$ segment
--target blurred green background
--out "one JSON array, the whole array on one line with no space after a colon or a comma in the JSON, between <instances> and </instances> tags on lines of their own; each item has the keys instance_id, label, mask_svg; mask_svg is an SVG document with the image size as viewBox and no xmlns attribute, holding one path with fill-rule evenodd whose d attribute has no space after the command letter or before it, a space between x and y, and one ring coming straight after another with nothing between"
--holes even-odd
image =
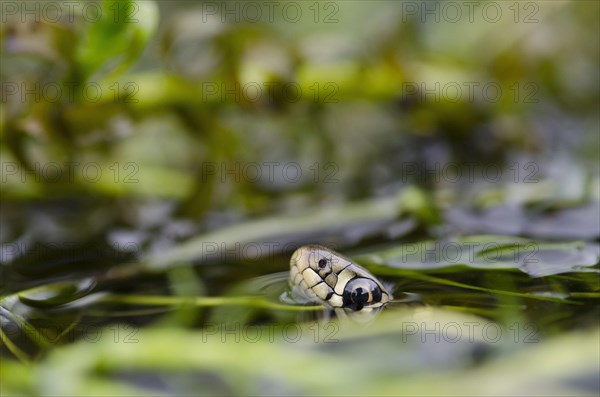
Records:
<instances>
[{"instance_id":1,"label":"blurred green background","mask_svg":"<svg viewBox=\"0 0 600 397\"><path fill-rule=\"evenodd\" d=\"M1 108L0 317L2 321L2 395L597 395L600 389L598 319L600 235L599 2L575 1L277 1L271 2L215 1L4 1L1 5ZM306 243L321 243L348 255L391 284L398 300L370 325L314 322L321 309L282 301L290 252ZM291 329L305 337L295 340L286 333Z\"/></svg>"}]
</instances>

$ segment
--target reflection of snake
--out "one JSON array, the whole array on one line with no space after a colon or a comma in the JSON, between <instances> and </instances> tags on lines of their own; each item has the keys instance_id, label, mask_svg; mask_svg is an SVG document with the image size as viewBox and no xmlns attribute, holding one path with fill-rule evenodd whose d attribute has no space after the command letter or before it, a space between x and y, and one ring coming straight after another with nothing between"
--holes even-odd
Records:
<instances>
[{"instance_id":1,"label":"reflection of snake","mask_svg":"<svg viewBox=\"0 0 600 397\"><path fill-rule=\"evenodd\" d=\"M290 263L290 273L289 282L295 295L303 297L310 301L319 303L335 309L346 308L355 311L368 311L380 308L392 299L391 295L378 280L365 269L333 251L317 245L309 245L297 249L292 256Z\"/></svg>"}]
</instances>

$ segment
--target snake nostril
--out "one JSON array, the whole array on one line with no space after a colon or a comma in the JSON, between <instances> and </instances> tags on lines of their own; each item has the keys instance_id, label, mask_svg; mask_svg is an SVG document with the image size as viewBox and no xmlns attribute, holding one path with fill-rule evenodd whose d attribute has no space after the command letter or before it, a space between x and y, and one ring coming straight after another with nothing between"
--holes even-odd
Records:
<instances>
[{"instance_id":1,"label":"snake nostril","mask_svg":"<svg viewBox=\"0 0 600 397\"><path fill-rule=\"evenodd\" d=\"M327 260L325 259L320 259L318 263L318 267L321 269L325 268L327 264Z\"/></svg>"}]
</instances>

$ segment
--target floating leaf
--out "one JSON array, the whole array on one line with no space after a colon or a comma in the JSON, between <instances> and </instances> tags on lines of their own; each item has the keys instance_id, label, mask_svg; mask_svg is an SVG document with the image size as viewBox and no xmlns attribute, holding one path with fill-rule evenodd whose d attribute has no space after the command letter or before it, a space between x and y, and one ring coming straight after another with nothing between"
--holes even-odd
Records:
<instances>
[{"instance_id":1,"label":"floating leaf","mask_svg":"<svg viewBox=\"0 0 600 397\"><path fill-rule=\"evenodd\" d=\"M395 247L370 254L359 255L353 258L360 262L365 262L378 265L384 265L404 269L432 270L457 266L464 266L480 269L518 269L534 277L538 277L571 272L597 272L591 267L597 264L600 258L600 244L588 242L543 242L516 237L504 236L482 235L480 236L470 236L438 241L426 241L399 245Z\"/></svg>"},{"instance_id":2,"label":"floating leaf","mask_svg":"<svg viewBox=\"0 0 600 397\"><path fill-rule=\"evenodd\" d=\"M68 281L50 284L38 287L24 291L18 294L20 301L30 306L43 307L53 307L72 302L90 293L96 284L96 281L92 278L87 278L77 281Z\"/></svg>"}]
</instances>

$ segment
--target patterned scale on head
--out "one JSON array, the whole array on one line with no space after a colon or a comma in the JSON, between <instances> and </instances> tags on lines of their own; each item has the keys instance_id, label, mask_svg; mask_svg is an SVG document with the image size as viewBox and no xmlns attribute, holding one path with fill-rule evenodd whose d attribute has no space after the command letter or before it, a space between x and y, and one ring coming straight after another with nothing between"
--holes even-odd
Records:
<instances>
[{"instance_id":1,"label":"patterned scale on head","mask_svg":"<svg viewBox=\"0 0 600 397\"><path fill-rule=\"evenodd\" d=\"M392 296L377 279L361 266L327 248L315 245L309 245L297 249L292 256L290 263L290 276L289 280L293 293L313 302L320 303L333 308L345 308L354 311L380 308L391 300Z\"/></svg>"}]
</instances>

